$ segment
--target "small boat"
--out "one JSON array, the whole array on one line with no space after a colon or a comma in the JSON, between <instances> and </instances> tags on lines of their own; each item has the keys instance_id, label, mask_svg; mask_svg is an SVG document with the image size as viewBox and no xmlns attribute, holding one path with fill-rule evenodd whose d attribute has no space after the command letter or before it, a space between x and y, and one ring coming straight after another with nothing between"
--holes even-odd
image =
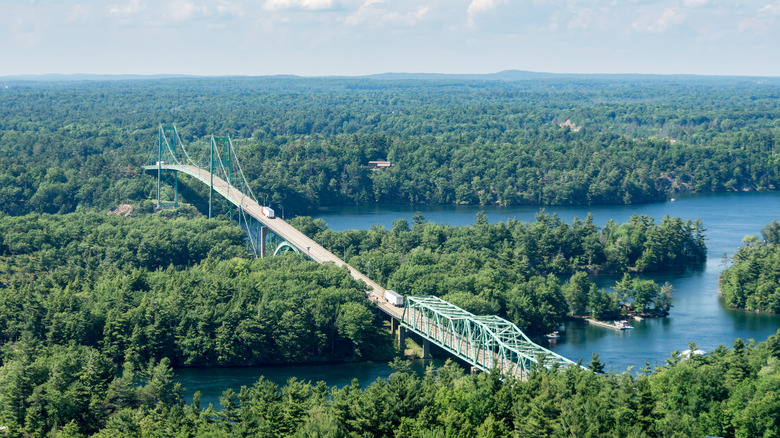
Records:
<instances>
[{"instance_id":1,"label":"small boat","mask_svg":"<svg viewBox=\"0 0 780 438\"><path fill-rule=\"evenodd\" d=\"M621 330L634 329L634 327L630 325L627 321L615 321L614 323L616 327L620 329Z\"/></svg>"},{"instance_id":2,"label":"small boat","mask_svg":"<svg viewBox=\"0 0 780 438\"><path fill-rule=\"evenodd\" d=\"M671 198L670 201L670 202L674 202L677 200L675 198Z\"/></svg>"},{"instance_id":3,"label":"small boat","mask_svg":"<svg viewBox=\"0 0 780 438\"><path fill-rule=\"evenodd\" d=\"M688 349L681 352L681 356L685 358L689 358L693 356L694 355L704 355L708 353L704 350L698 349L692 351Z\"/></svg>"},{"instance_id":4,"label":"small boat","mask_svg":"<svg viewBox=\"0 0 780 438\"><path fill-rule=\"evenodd\" d=\"M551 333L545 335L545 338L550 339L559 339L560 337L560 333L557 331L555 331Z\"/></svg>"}]
</instances>

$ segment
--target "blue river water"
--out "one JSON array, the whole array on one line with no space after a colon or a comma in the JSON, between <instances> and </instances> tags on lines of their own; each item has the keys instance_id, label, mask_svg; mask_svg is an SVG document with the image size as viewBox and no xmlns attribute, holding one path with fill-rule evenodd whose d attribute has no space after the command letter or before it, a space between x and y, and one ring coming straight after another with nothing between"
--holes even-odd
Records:
<instances>
[{"instance_id":1,"label":"blue river water","mask_svg":"<svg viewBox=\"0 0 780 438\"><path fill-rule=\"evenodd\" d=\"M617 371L663 363L674 350L686 350L689 342L695 342L698 348L709 351L721 344L730 347L736 338L764 340L780 328L780 315L770 315L734 310L725 307L718 293L717 279L723 268L722 255L734 255L746 235L756 234L772 220L780 220L780 192L744 192L736 193L681 195L676 200L660 203L620 206L545 207L544 212L555 213L567 223L575 217L584 218L591 212L597 225L602 226L611 218L619 223L625 222L632 214L644 214L659 220L666 215L688 219L701 219L706 229L708 261L702 270L660 275L646 276L662 283L668 281L675 287L674 302L670 317L631 322L635 330L619 331L575 322L567 323L562 338L556 341L536 340L542 345L574 361L589 362L595 351L607 367ZM391 373L389 366L378 363L237 369L181 370L177 374L189 391L200 390L204 393L203 403L214 401L223 388L250 385L261 375L282 384L291 376L313 381L324 380L331 386L344 386L354 377L365 384ZM491 223L513 219L532 222L540 207L411 206L376 206L372 207L343 207L323 210L316 216L325 220L333 230L360 229L378 225L390 228L394 220L403 218L410 222L418 211L429 221L457 226L473 224L478 211L484 211ZM608 276L600 276L595 279L603 287L611 286L616 279Z\"/></svg>"}]
</instances>

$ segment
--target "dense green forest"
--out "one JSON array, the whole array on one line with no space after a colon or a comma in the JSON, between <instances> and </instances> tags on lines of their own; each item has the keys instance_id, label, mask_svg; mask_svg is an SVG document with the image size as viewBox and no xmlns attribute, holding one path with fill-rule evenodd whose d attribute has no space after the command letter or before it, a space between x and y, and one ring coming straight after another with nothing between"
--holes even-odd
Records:
<instances>
[{"instance_id":1,"label":"dense green forest","mask_svg":"<svg viewBox=\"0 0 780 438\"><path fill-rule=\"evenodd\" d=\"M673 436L677 435L778 436L779 334L758 345L737 341L731 351L722 346L708 355L683 358L675 352L666 365L632 373L600 375L603 366L595 356L590 369L536 369L528 382L498 381L494 375L465 376L451 364L417 377L395 361L398 372L386 381L336 388L292 380L281 389L264 380L239 393L225 392L222 411L185 404L171 369L183 366L233 366L350 360L386 360L395 352L381 317L364 295L364 286L333 265L318 265L293 254L259 261L248 257L242 230L226 220L203 220L204 187L183 177L180 194L189 207L153 213L155 179L143 173L161 123L175 123L193 154L204 151L210 134L231 135L251 186L290 216L315 211L319 206L353 204L590 204L658 201L677 191L775 190L780 182L780 160L774 150L780 136L780 83L739 78L551 77L512 81L447 79L317 78L186 78L102 81L12 81L0 93L0 428L7 436L504 436ZM672 288L630 276L634 273L699 268L707 256L701 222L635 216L623 225L610 222L600 229L588 218L568 224L541 212L533 223L513 221L491 225L479 214L473 227L452 227L430 223L420 216L387 229L335 232L305 216L292 220L294 225L386 286L408 294L434 294L476 313L503 315L531 334L548 333L566 316L617 317L629 310L662 316L672 307ZM765 244L752 237L734 258L732 284L740 286L729 305L767 309L779 293L761 285L755 298L745 293L754 281L768 286L776 268L777 224L766 227ZM610 293L592 285L589 273L626 273ZM126 202L134 205L133 218L102 213ZM388 158L394 167L371 171L367 161Z\"/></svg>"},{"instance_id":2,"label":"dense green forest","mask_svg":"<svg viewBox=\"0 0 780 438\"><path fill-rule=\"evenodd\" d=\"M75 344L99 350L103 358L116 365L138 366L166 358L175 366L220 366L307 362L351 358L386 358L392 354L392 344L377 313L364 296L365 286L353 280L345 271L332 265L322 266L295 256L255 260L248 258L242 231L231 222L201 219L164 219L147 215L136 218L121 218L110 214L68 214L0 218L0 286L0 361L21 346L29 350Z\"/></svg>"},{"instance_id":3,"label":"dense green forest","mask_svg":"<svg viewBox=\"0 0 780 438\"><path fill-rule=\"evenodd\" d=\"M184 78L112 81L12 82L0 92L0 211L9 214L72 212L81 209L103 209L152 197L153 181L140 177L140 166L148 161L159 123L176 123L185 142L196 150L212 135L232 135L251 186L270 195L271 205L285 205L288 215L306 213L324 205L388 203L393 204L595 204L658 201L677 191L775 190L780 180L779 156L774 153L780 134L780 83L739 78L641 77L552 77L523 80L387 80L376 78ZM378 171L368 170L368 160L389 159L396 166Z\"/></svg>"},{"instance_id":4,"label":"dense green forest","mask_svg":"<svg viewBox=\"0 0 780 438\"><path fill-rule=\"evenodd\" d=\"M394 361L395 374L364 386L356 381L342 388L291 379L282 388L262 378L251 387L224 391L219 408L201 406L197 392L192 403L185 403L182 386L174 381L173 367L193 365L238 365L354 359L386 359L394 353L390 334L364 294L364 287L335 265L318 265L294 254L266 259L248 259L241 230L228 221L201 219L187 209L126 217L102 213L40 214L0 217L2 282L0 299L0 425L7 436L85 437L315 436L394 437L681 436L772 437L780 430L780 333L757 345L738 339L730 350L722 346L706 355L687 358L675 351L665 364L614 374L595 355L587 368L534 369L527 381L500 380L496 373L467 375L455 364L429 368L422 377L410 372L406 362ZM380 270L379 250L386 247L411 260L418 251L430 260L447 258L460 250L473 269L464 271L462 285L498 280L516 267L498 264L492 257L497 247L522 252L519 237L567 250L568 270L577 271L567 283L543 274L548 268L544 258L535 258L510 289L519 297L546 288L559 291L557 299L565 309L573 290L593 289L583 269L598 263L570 262L582 250L574 236L604 235L587 220L564 224L556 217L541 213L535 222L488 224L481 214L473 227L448 227L427 222L419 215L411 225L398 221L393 228L335 233L311 218L297 217L292 223L310 234L334 242L351 237L342 249L356 262L372 260ZM702 226L666 217L657 226L651 218L636 216L624 224L607 225L637 254L645 254L650 239L666 239L695 266ZM626 277L615 287L619 291L644 288L642 282ZM597 255L621 239L616 237L596 246ZM459 278L440 278L455 288ZM634 268L639 255L626 264L623 269ZM494 273L480 268L493 262Z\"/></svg>"},{"instance_id":5,"label":"dense green forest","mask_svg":"<svg viewBox=\"0 0 780 438\"><path fill-rule=\"evenodd\" d=\"M372 307L365 300L362 287L340 269L294 258L249 260L241 230L230 223L199 218L163 218L162 213L128 218L97 213L39 214L0 217L0 340L5 346L21 340L66 345L71 342L101 349L115 364L128 361L135 365L167 357L176 366L209 365L242 365L385 357L391 348ZM651 218L636 216L622 226L611 222L601 231L588 219L567 225L554 216L539 214L535 223L508 222L490 225L482 214L473 227L452 227L428 223L418 216L413 227L399 220L390 231L380 227L336 233L308 217L294 218L292 223L325 244L382 283L410 295L437 295L477 314L500 314L531 334L549 333L568 315L620 316L628 303L636 312L669 312L671 291L650 281L626 278L611 293L595 287L584 272L608 267L617 271L698 267L706 256L701 224L665 217L658 226ZM569 281L562 281L555 275L576 273ZM615 261L607 264L611 253L619 254Z\"/></svg>"},{"instance_id":6,"label":"dense green forest","mask_svg":"<svg viewBox=\"0 0 780 438\"><path fill-rule=\"evenodd\" d=\"M473 226L458 227L428 222L418 213L411 225L404 219L396 220L390 230L377 225L367 230L349 230L338 232L328 229L324 221L299 217L291 222L330 250L387 287L409 295L435 295L476 314L497 314L510 320L527 333L538 335L553 331L566 316L589 315L607 319L625 315L626 305L639 314L667 315L671 304L671 289L669 285L661 286L652 281L626 277L616 284L614 293L597 288L589 279L587 273L651 272L700 268L706 259L705 232L702 222L665 217L657 225L652 217L634 215L624 225L609 221L601 230L590 217L567 224L555 215L538 213L534 222L508 221L489 225L486 215L479 213ZM573 275L563 283L560 276Z\"/></svg>"},{"instance_id":7,"label":"dense green forest","mask_svg":"<svg viewBox=\"0 0 780 438\"><path fill-rule=\"evenodd\" d=\"M527 381L499 380L497 373L464 375L461 368L450 363L436 370L431 366L421 378L410 372L403 360L392 363L396 370L387 380L380 379L364 387L356 381L341 388L290 379L282 388L262 378L251 387L225 391L220 399L221 410L201 406L197 392L192 404L184 404L181 385L174 382L168 360L152 361L137 371L127 365L120 374L110 360L96 348L74 345L33 348L25 345L10 352L0 370L0 414L7 436L104 437L421 437L681 437L686 436L775 437L780 429L780 331L758 345L738 339L730 350L722 345L707 355L686 357L675 351L663 366L647 366L636 376L628 372L603 374L604 366L595 354L587 370L574 366L564 369L534 368Z\"/></svg>"},{"instance_id":8,"label":"dense green forest","mask_svg":"<svg viewBox=\"0 0 780 438\"><path fill-rule=\"evenodd\" d=\"M761 230L763 241L757 236L748 236L743 240L744 244L732 258L733 265L727 268L720 276L719 285L727 305L742 309L775 313L780 313L780 224L776 219Z\"/></svg>"}]
</instances>

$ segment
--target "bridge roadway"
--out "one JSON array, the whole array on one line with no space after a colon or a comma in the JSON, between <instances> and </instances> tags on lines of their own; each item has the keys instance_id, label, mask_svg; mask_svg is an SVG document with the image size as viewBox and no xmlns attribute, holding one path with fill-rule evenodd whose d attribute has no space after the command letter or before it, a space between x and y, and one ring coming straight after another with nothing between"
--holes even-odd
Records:
<instances>
[{"instance_id":1,"label":"bridge roadway","mask_svg":"<svg viewBox=\"0 0 780 438\"><path fill-rule=\"evenodd\" d=\"M214 190L235 205L241 208L280 237L297 248L316 262L321 263L331 262L340 267L346 267L352 277L365 283L371 288L367 295L383 312L400 321L403 315L403 308L396 307L388 303L384 298L384 290L381 286L292 226L280 218L271 219L262 214L262 208L258 203L238 189L217 176L213 177ZM143 166L147 170L174 170L190 175L203 183L207 186L211 186L211 176L208 170L188 165L170 164Z\"/></svg>"}]
</instances>

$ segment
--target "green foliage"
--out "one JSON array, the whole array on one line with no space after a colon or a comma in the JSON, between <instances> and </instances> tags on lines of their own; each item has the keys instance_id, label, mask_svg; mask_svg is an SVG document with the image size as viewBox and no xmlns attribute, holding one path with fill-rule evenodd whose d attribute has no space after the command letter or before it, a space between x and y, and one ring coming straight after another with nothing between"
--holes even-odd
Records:
<instances>
[{"instance_id":1,"label":"green foliage","mask_svg":"<svg viewBox=\"0 0 780 438\"><path fill-rule=\"evenodd\" d=\"M140 167L148 161L159 123L176 123L185 143L204 150L210 134L232 136L251 186L264 188L272 205L285 204L288 216L310 212L320 206L373 203L518 205L579 204L627 204L663 200L667 193L774 189L780 186L780 172L774 147L778 142L778 83L756 83L725 78L717 79L553 78L529 81L454 81L323 78L192 78L155 80L18 83L0 95L0 211L14 216L30 213L66 213L87 209L104 210L122 203L141 204L155 193L155 179L143 176ZM203 190L183 177L181 194L187 202L203 207ZM366 164L373 159L390 159L394 167L372 171ZM566 127L567 120L582 129Z\"/></svg>"},{"instance_id":2,"label":"green foliage","mask_svg":"<svg viewBox=\"0 0 780 438\"><path fill-rule=\"evenodd\" d=\"M244 236L241 230L228 222L198 218L190 220L166 220L161 217L146 215L130 218L94 213L80 213L65 215L33 214L16 217L8 216L0 218L0 259L5 267L0 273L0 282L11 277L33 279L42 274L50 278L55 271L54 280L61 283L77 277L87 277L96 272L105 272L117 269L128 270L136 269L151 270L172 266L181 268L196 264L210 256L231 257L245 254Z\"/></svg>"},{"instance_id":3,"label":"green foliage","mask_svg":"<svg viewBox=\"0 0 780 438\"><path fill-rule=\"evenodd\" d=\"M190 406L181 401L180 388L170 380L171 370L166 361L151 362L135 377L127 371L119 377L98 351L83 347L54 347L38 352L39 358L32 361L22 350L0 369L0 415L12 435L126 437L151 436L400 437L462 436L467 438L512 436L647 437L685 436L772 437L780 433L780 408L777 397L780 386L780 331L758 345L737 340L731 350L721 345L707 355L685 358L675 355L665 364L637 377L628 373L603 372L604 365L595 353L588 370L578 366L551 369L535 368L526 381L499 378L496 374L483 373L466 375L452 361L439 368L429 367L421 378L396 362L394 373L363 387L355 380L349 386L328 388L325 383L302 382L293 377L280 387L262 378L252 386L225 390L220 400L222 411L200 407L197 395Z\"/></svg>"},{"instance_id":4,"label":"green foliage","mask_svg":"<svg viewBox=\"0 0 780 438\"><path fill-rule=\"evenodd\" d=\"M232 134L252 187L264 187L273 205L284 204L290 217L326 205L389 203L430 204L589 204L651 202L677 191L765 190L778 187L778 86L725 80L563 79L513 82L393 81L358 79L212 78L70 83L25 82L0 95L0 421L10 436L468 436L778 436L779 334L756 346L737 341L731 351L722 346L706 357L672 358L667 365L638 378L625 374L596 375L578 368L533 371L528 382L502 382L493 375L464 376L452 363L418 378L396 363L394 375L363 388L356 383L340 389L291 380L282 389L266 381L222 395L222 411L184 404L171 372L171 365L240 365L332 360L351 357L387 359L391 342L359 284L335 266L320 266L291 257L246 260L242 232L226 222L201 220L193 207L146 216L153 211L154 179L141 173L159 122L177 123L185 140L196 151L209 134ZM620 226L611 221L600 230L589 219L566 224L554 216L540 214L535 223L510 222L492 225L480 213L473 228L428 224L422 217L364 231L333 233L322 223L299 217L294 224L360 268L404 293L442 295L472 312L504 314L530 332L545 333L568 313L616 314L623 302L645 311L669 312L671 288L626 277L611 294L589 284L584 272L649 272L701 265L706 257L702 223L635 216ZM720 282L730 305L776 312L778 222L773 222L735 256L735 263ZM203 211L204 187L182 177L182 199ZM88 212L130 202L144 216L130 219ZM393 161L393 168L369 171L366 161L383 158ZM569 119L582 130L559 126ZM574 274L566 284L557 279L561 274ZM594 356L592 369L604 367Z\"/></svg>"},{"instance_id":5,"label":"green foliage","mask_svg":"<svg viewBox=\"0 0 780 438\"><path fill-rule=\"evenodd\" d=\"M158 233L160 249L173 245L196 248L203 221L148 217L128 219L105 215L79 214L67 216L1 217L4 258L9 264L7 285L0 294L0 419L12 436L388 436L542 436L546 435L607 436L667 435L682 431L685 435L772 436L778 429L776 395L780 378L780 332L760 345L738 341L731 352L723 346L709 355L675 360L638 378L625 374L597 375L577 367L548 370L536 367L526 382L502 381L493 374L466 376L452 362L419 378L397 362L392 376L363 387L356 382L341 389L292 379L281 388L262 379L250 388L226 391L220 401L222 411L200 407L197 395L192 405L184 404L180 387L172 379L172 365L239 365L274 362L330 360L344 357L387 358L391 341L364 295L364 287L334 265L318 265L293 255L257 261L230 255L239 249L229 232L210 239L216 250L195 261L159 268L152 259L130 254L125 268L115 261L87 265L76 241L87 242L94 253L112 257L110 247L140 229L168 226L171 221L182 231L181 241ZM365 253L383 275L396 275L403 258L455 285L462 284L481 292L453 296L489 311L498 305L530 326L548 330L576 299L567 286L588 294L589 304L598 292L580 273L563 286L555 276L532 274L516 283L506 281L512 257L502 256L514 233L502 225L480 224L462 233L419 220L413 227L375 228L366 231L365 239L341 241L351 253ZM479 268L470 279L449 279L439 265L441 259ZM20 261L45 257L45 251L59 251L51 270L19 268ZM477 239L501 239L484 248L497 253L495 260L485 261L478 251L460 251ZM627 276L615 286L635 301L647 284ZM544 217L549 225L527 224L545 236L551 227L564 237L566 226ZM412 248L384 261L373 248ZM23 236L14 235L8 222L26 227ZM312 224L320 235L333 235L323 224ZM603 371L603 363L594 355L591 368ZM205 234L225 225L213 221Z\"/></svg>"},{"instance_id":6,"label":"green foliage","mask_svg":"<svg viewBox=\"0 0 780 438\"><path fill-rule=\"evenodd\" d=\"M293 256L259 260L233 257L246 254L243 232L231 223L201 219L164 219L152 216L125 218L104 214L80 213L61 216L39 215L0 218L3 241L0 256L6 288L0 289L0 344L8 346L0 352L0 364L13 350L13 346L22 341L34 346L81 345L97 349L114 364L128 363L142 369L151 361L169 360L176 366L209 365L227 366L331 360L359 355L365 358L386 358L391 352L391 341L363 294L363 286L334 265L320 266Z\"/></svg>"},{"instance_id":7,"label":"green foliage","mask_svg":"<svg viewBox=\"0 0 780 438\"><path fill-rule=\"evenodd\" d=\"M720 290L729 306L742 309L775 313L780 313L780 244L777 240L780 225L776 220L763 229L761 233L765 240L762 244L756 236L750 239L742 240L747 244L739 249L732 259L733 264L722 273L719 280Z\"/></svg>"},{"instance_id":8,"label":"green foliage","mask_svg":"<svg viewBox=\"0 0 780 438\"><path fill-rule=\"evenodd\" d=\"M430 223L417 214L411 227L404 221L397 221L390 230L377 226L364 230L331 231L322 221L301 217L295 219L295 226L310 233L313 238L363 272L370 270L372 278L405 295L435 295L475 314L495 314L509 319L529 334L544 334L554 330L566 315L590 315L601 318L618 317L622 306L630 304L639 312L666 316L671 306L671 286L661 287L653 282L626 277L626 292L615 294L600 290L589 280L588 273L630 272L648 272L699 267L706 259L703 227L700 221L683 221L678 218L664 217L658 226L652 217L634 215L623 225L611 221L602 229L595 225L591 216L585 220L575 219L568 225L555 215L539 213L534 222L526 223L514 220L489 225L485 214L478 214L475 225L459 227ZM573 274L563 285L557 277Z\"/></svg>"}]
</instances>

